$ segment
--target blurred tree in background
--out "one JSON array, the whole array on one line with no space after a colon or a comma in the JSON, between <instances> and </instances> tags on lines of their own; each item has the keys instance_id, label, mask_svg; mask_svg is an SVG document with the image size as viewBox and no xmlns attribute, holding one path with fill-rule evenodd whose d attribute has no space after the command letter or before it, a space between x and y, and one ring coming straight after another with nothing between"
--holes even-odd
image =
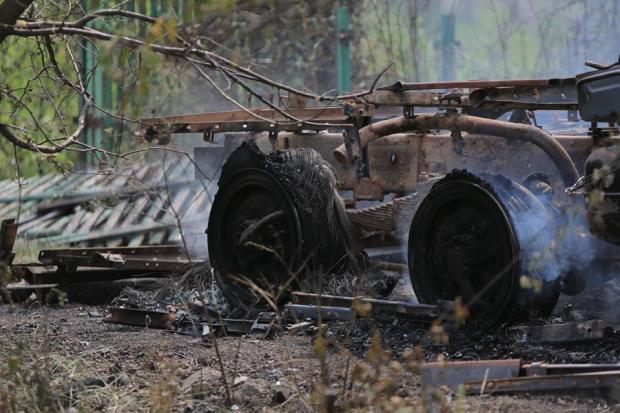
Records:
<instances>
[{"instance_id":1,"label":"blurred tree in background","mask_svg":"<svg viewBox=\"0 0 620 413\"><path fill-rule=\"evenodd\" d=\"M334 94L336 57L335 7L347 6L351 17L352 78L354 91L367 89L379 73L389 66L380 83L388 83L395 80L428 81L451 77L457 79L539 77L569 77L584 70L585 59L604 62L616 60L620 51L619 0L568 0L546 1L524 0L315 0L210 0L200 1L138 0L119 3L106 0L83 1L77 4L39 0L26 12L25 21L74 19L99 9L115 7L156 17L154 22L104 17L89 22L89 26L119 35L141 35L147 43L173 39L178 35L201 47L274 80L320 96ZM63 72L72 73L71 82L82 81L94 95L95 107L89 115L88 131L79 139L106 151L94 151L97 165L115 162L112 154L145 145L133 136L138 118L144 116L231 109L233 104L213 88L188 60L173 56L163 56L147 46L128 48L116 41L100 41L77 36L50 44L55 58ZM66 86L48 63L50 53L42 36L24 37L9 36L0 46L0 121L38 132L27 138L40 142L67 135L73 130L84 99ZM80 165L88 148L77 145L70 149L47 155L17 148L17 158L22 176L44 173L58 168L71 170ZM215 71L211 76L226 94L247 107L263 105L257 98L224 73ZM0 138L0 179L15 177L15 157L12 143ZM258 82L255 89L275 104L282 104L280 89Z\"/></svg>"}]
</instances>

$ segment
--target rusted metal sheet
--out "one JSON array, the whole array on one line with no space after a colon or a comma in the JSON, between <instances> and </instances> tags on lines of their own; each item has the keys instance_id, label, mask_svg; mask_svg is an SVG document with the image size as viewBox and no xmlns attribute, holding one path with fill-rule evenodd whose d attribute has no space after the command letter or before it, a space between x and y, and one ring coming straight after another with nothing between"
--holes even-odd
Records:
<instances>
[{"instance_id":1,"label":"rusted metal sheet","mask_svg":"<svg viewBox=\"0 0 620 413\"><path fill-rule=\"evenodd\" d=\"M592 320L588 321L552 324L539 325L510 327L509 331L514 334L517 340L524 343L533 343L537 342L544 343L561 343L594 340L603 338L606 325L602 320Z\"/></svg>"},{"instance_id":2,"label":"rusted metal sheet","mask_svg":"<svg viewBox=\"0 0 620 413\"><path fill-rule=\"evenodd\" d=\"M441 388L442 386L446 386L455 393L458 392L460 386L472 382L517 377L519 374L521 363L521 359L507 359L505 360L456 361L425 363L420 366L420 374L423 387L428 390Z\"/></svg>"},{"instance_id":3,"label":"rusted metal sheet","mask_svg":"<svg viewBox=\"0 0 620 413\"><path fill-rule=\"evenodd\" d=\"M354 195L355 199L362 200L370 200L383 201L384 197L384 192L383 188L379 183L376 178L363 177L357 181L354 187Z\"/></svg>"},{"instance_id":4,"label":"rusted metal sheet","mask_svg":"<svg viewBox=\"0 0 620 413\"><path fill-rule=\"evenodd\" d=\"M377 184L387 193L393 192L402 193L416 187L418 179L419 171L418 156L421 150L421 144L420 135L408 134L400 134L387 137L384 139L373 142L369 145L367 150L368 156L368 167L370 172L370 176L375 179Z\"/></svg>"}]
</instances>

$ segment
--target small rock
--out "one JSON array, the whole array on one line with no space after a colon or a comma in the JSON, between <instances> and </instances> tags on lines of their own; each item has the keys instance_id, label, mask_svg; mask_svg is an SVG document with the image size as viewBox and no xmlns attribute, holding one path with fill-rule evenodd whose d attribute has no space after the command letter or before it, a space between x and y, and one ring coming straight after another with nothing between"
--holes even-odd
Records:
<instances>
[{"instance_id":1,"label":"small rock","mask_svg":"<svg viewBox=\"0 0 620 413\"><path fill-rule=\"evenodd\" d=\"M238 376L234 378L233 382L233 386L236 386L241 384L245 382L249 379L247 376Z\"/></svg>"},{"instance_id":2,"label":"small rock","mask_svg":"<svg viewBox=\"0 0 620 413\"><path fill-rule=\"evenodd\" d=\"M119 373L115 375L108 378L108 383L111 384L118 386L125 386L129 385L130 381L130 377L125 373Z\"/></svg>"},{"instance_id":3,"label":"small rock","mask_svg":"<svg viewBox=\"0 0 620 413\"><path fill-rule=\"evenodd\" d=\"M283 380L279 380L271 387L272 395L272 400L271 400L273 404L280 404L284 402L290 398L293 393L294 385L284 378Z\"/></svg>"},{"instance_id":4,"label":"small rock","mask_svg":"<svg viewBox=\"0 0 620 413\"><path fill-rule=\"evenodd\" d=\"M87 387L105 387L106 385L105 381L100 378L94 377L88 377L83 380L82 379L82 384Z\"/></svg>"}]
</instances>

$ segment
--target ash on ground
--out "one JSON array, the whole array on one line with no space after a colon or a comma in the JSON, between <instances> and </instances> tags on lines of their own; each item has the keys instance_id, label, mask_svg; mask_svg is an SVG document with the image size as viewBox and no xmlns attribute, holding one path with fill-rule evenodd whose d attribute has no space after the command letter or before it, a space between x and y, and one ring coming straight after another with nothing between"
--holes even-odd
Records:
<instances>
[{"instance_id":1,"label":"ash on ground","mask_svg":"<svg viewBox=\"0 0 620 413\"><path fill-rule=\"evenodd\" d=\"M123 290L111 303L112 306L120 306L130 308L137 308L147 310L165 310L171 306L182 305L195 302L200 302L205 304L223 308L225 307L225 300L214 278L213 272L210 266L206 265L195 265L183 274L182 276L172 277L166 287L156 290L139 290L128 287Z\"/></svg>"},{"instance_id":2,"label":"ash on ground","mask_svg":"<svg viewBox=\"0 0 620 413\"><path fill-rule=\"evenodd\" d=\"M528 324L549 324L570 321L582 321L596 319L604 320L610 327L603 338L580 343L548 344L524 343L516 339L514 334L508 331L508 326L501 326L490 329L471 321L460 328L445 327L442 331L434 331L431 335L431 327L412 320L391 316L368 319L358 319L351 321L329 323L328 334L336 339L358 356L364 356L372 344L373 336L378 332L384 348L391 350L395 357L400 357L405 349L420 346L426 360L435 361L439 357L452 360L498 359L519 358L526 362L543 361L550 363L620 363L620 307L614 305L620 297L620 279L616 278L587 289L576 297L562 296L553 315L543 320L534 320ZM405 275L389 298L406 300L408 293L410 302L415 300Z\"/></svg>"}]
</instances>

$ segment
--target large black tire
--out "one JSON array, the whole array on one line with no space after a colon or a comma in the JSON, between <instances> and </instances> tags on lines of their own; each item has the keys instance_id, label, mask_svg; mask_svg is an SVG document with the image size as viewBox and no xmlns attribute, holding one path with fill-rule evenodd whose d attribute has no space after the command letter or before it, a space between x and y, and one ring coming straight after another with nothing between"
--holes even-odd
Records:
<instances>
[{"instance_id":1,"label":"large black tire","mask_svg":"<svg viewBox=\"0 0 620 413\"><path fill-rule=\"evenodd\" d=\"M553 309L559 296L561 278L554 260L557 217L553 211L522 186L503 177L486 174L477 177L465 171L455 170L433 186L416 211L409 233L408 257L411 281L418 300L423 303L434 303L438 300L452 300L460 296L476 318L492 323L548 315Z\"/></svg>"},{"instance_id":2,"label":"large black tire","mask_svg":"<svg viewBox=\"0 0 620 413\"><path fill-rule=\"evenodd\" d=\"M317 271L332 272L350 269L356 265L358 255L354 252L345 214L335 188L335 177L332 170L316 151L309 149L295 149L264 154L251 142L244 142L228 159L223 167L218 189L210 213L208 231L209 260L216 271L221 290L232 305L252 308L265 305L264 296L257 292L257 287L269 294L272 300L281 301L287 297L286 291L294 287L304 274Z\"/></svg>"}]
</instances>

